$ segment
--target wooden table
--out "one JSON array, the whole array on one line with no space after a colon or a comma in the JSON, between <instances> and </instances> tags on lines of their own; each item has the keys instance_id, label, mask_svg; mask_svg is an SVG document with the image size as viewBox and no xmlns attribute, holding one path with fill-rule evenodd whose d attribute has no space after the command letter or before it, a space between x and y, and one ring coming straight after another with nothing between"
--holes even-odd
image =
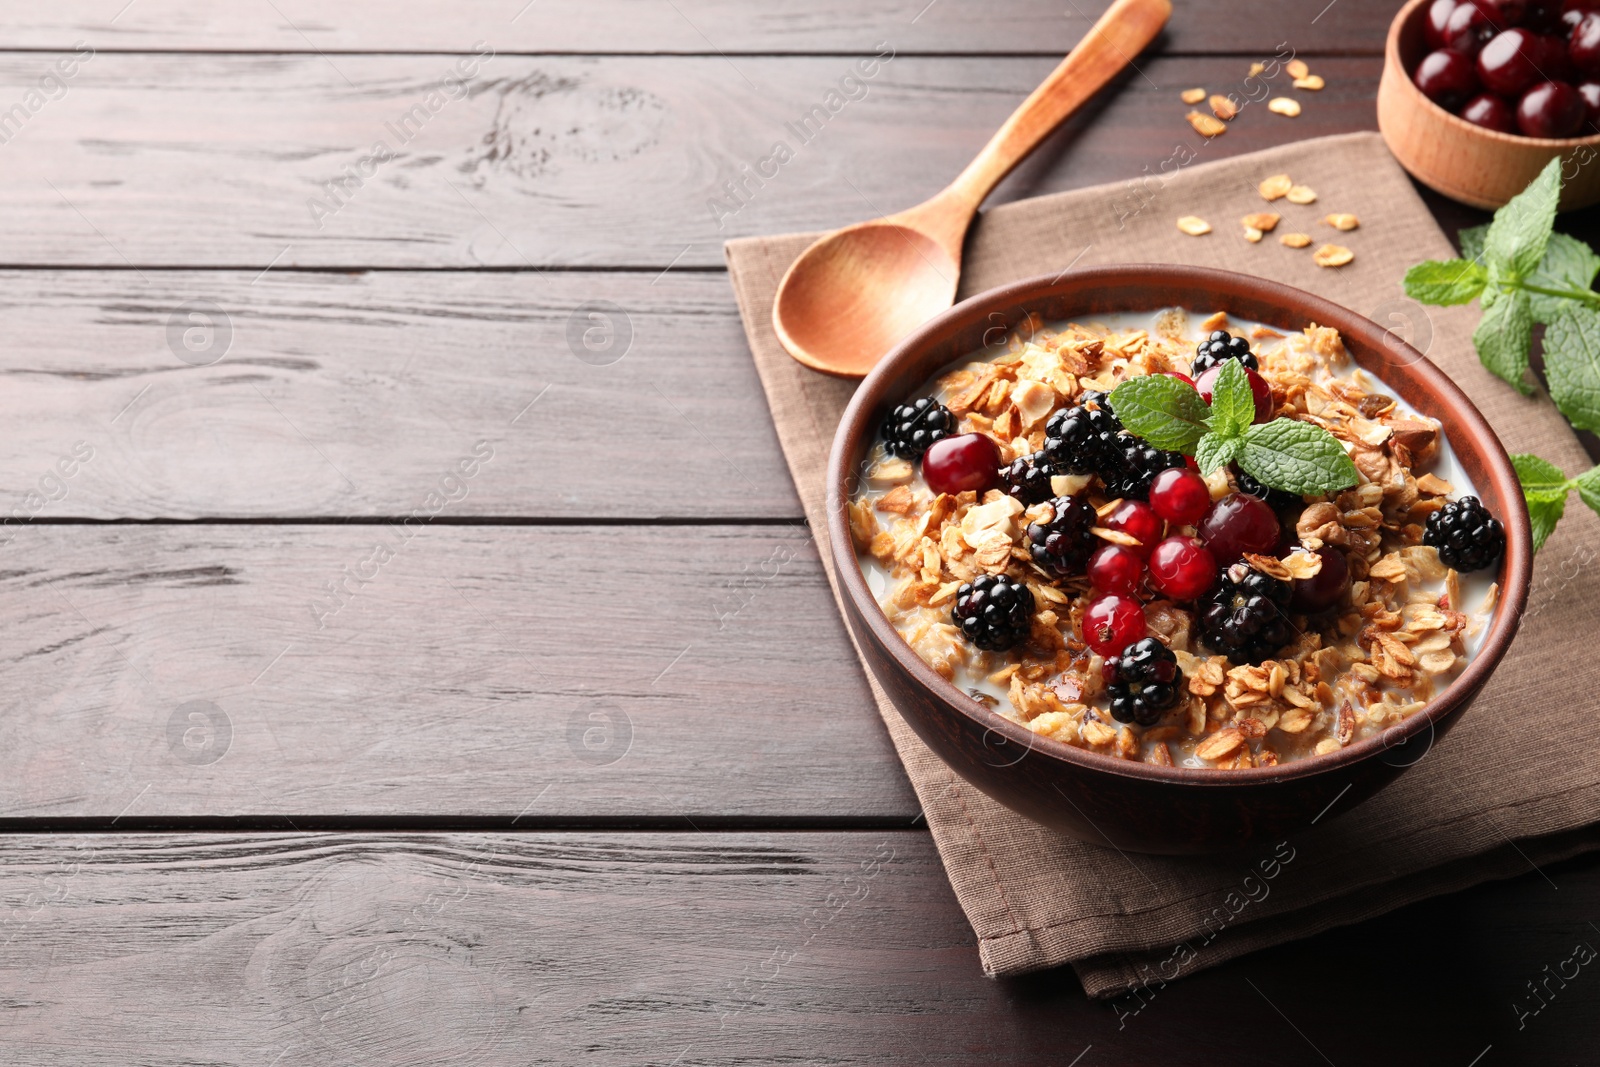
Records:
<instances>
[{"instance_id":1,"label":"wooden table","mask_svg":"<svg viewBox=\"0 0 1600 1067\"><path fill-rule=\"evenodd\" d=\"M1070 972L987 980L829 597L743 341L720 249L729 236L833 226L916 202L951 177L1101 10L1095 0L774 0L458 0L450 5L203 0L68 0L6 12L0 114L0 303L4 304L3 651L0 1061L10 1064L447 1064L1022 1063L1532 1063L1587 1059L1600 978L1584 972L1533 1014L1528 985L1600 933L1600 859L1567 863L1241 960L1164 989L1138 1013L1088 1002ZM1183 4L1158 49L1000 188L998 200L1138 176L1196 137L1182 121L1181 88L1241 83L1250 62L1291 48L1328 81L1298 120L1253 113L1204 151L1213 158L1326 133L1370 128L1389 2ZM855 96L764 183L743 176L842 83ZM841 82L860 55L893 56L859 86ZM1450 225L1481 217L1440 204Z\"/></svg>"}]
</instances>

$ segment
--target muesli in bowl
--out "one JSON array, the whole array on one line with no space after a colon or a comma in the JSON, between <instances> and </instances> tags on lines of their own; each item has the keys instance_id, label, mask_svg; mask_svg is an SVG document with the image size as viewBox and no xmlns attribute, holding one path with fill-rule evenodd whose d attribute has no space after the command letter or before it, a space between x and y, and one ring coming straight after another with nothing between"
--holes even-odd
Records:
<instances>
[{"instance_id":1,"label":"muesli in bowl","mask_svg":"<svg viewBox=\"0 0 1600 1067\"><path fill-rule=\"evenodd\" d=\"M1294 333L1217 313L1170 308L1047 324L1032 316L1004 339L942 370L885 419L848 507L851 534L868 587L895 629L922 660L958 688L1033 733L1119 761L1222 770L1272 766L1336 751L1389 729L1426 707L1474 657L1499 591L1491 578L1506 545L1503 527L1484 507L1437 421L1418 413L1350 361L1337 329L1313 325Z\"/></svg>"}]
</instances>

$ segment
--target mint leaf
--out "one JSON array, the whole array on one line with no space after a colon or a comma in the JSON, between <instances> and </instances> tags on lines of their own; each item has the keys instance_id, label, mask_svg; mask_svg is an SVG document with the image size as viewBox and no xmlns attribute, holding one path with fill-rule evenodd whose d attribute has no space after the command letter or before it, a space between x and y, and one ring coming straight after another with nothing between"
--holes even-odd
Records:
<instances>
[{"instance_id":1,"label":"mint leaf","mask_svg":"<svg viewBox=\"0 0 1600 1067\"><path fill-rule=\"evenodd\" d=\"M1539 551L1563 516L1567 494L1563 493L1558 496L1533 497L1525 494L1526 505L1529 515L1534 551Z\"/></svg>"},{"instance_id":2,"label":"mint leaf","mask_svg":"<svg viewBox=\"0 0 1600 1067\"><path fill-rule=\"evenodd\" d=\"M1278 418L1268 423L1253 425L1245 433L1237 461L1244 470L1265 485L1304 495L1329 493L1355 485L1358 480L1356 468L1338 440L1321 427L1287 418Z\"/></svg>"},{"instance_id":3,"label":"mint leaf","mask_svg":"<svg viewBox=\"0 0 1600 1067\"><path fill-rule=\"evenodd\" d=\"M1224 436L1214 433L1207 433L1198 443L1195 453L1195 460L1203 475L1209 475L1218 469L1236 460L1244 445L1244 438L1240 436Z\"/></svg>"},{"instance_id":4,"label":"mint leaf","mask_svg":"<svg viewBox=\"0 0 1600 1067\"><path fill-rule=\"evenodd\" d=\"M1600 466L1596 466L1571 481L1578 492L1583 502L1594 511L1600 512Z\"/></svg>"},{"instance_id":5,"label":"mint leaf","mask_svg":"<svg viewBox=\"0 0 1600 1067\"><path fill-rule=\"evenodd\" d=\"M1544 336L1545 370L1551 398L1576 429L1600 430L1600 312L1567 301L1567 309L1550 323Z\"/></svg>"},{"instance_id":6,"label":"mint leaf","mask_svg":"<svg viewBox=\"0 0 1600 1067\"><path fill-rule=\"evenodd\" d=\"M1560 191L1560 157L1551 160L1529 186L1497 211L1484 238L1483 253L1485 265L1504 280L1519 281L1531 275L1541 263L1551 233Z\"/></svg>"},{"instance_id":7,"label":"mint leaf","mask_svg":"<svg viewBox=\"0 0 1600 1067\"><path fill-rule=\"evenodd\" d=\"M1565 234L1552 233L1540 266L1525 282L1530 286L1555 290L1572 290L1578 293L1592 293L1592 284L1600 268L1600 258L1582 242ZM1535 321L1548 324L1584 297L1563 298L1530 291L1530 314Z\"/></svg>"},{"instance_id":8,"label":"mint leaf","mask_svg":"<svg viewBox=\"0 0 1600 1067\"><path fill-rule=\"evenodd\" d=\"M1569 489L1577 485L1581 480L1568 480L1561 469L1534 454L1518 454L1510 457L1522 487L1530 518L1535 552L1541 547L1562 517Z\"/></svg>"},{"instance_id":9,"label":"mint leaf","mask_svg":"<svg viewBox=\"0 0 1600 1067\"><path fill-rule=\"evenodd\" d=\"M1199 440L1207 431L1206 422L1210 409L1195 389L1181 380L1165 374L1153 374L1126 380L1115 387L1110 398L1112 408L1125 429L1159 449L1192 454Z\"/></svg>"},{"instance_id":10,"label":"mint leaf","mask_svg":"<svg viewBox=\"0 0 1600 1067\"><path fill-rule=\"evenodd\" d=\"M1425 304L1444 306L1468 303L1480 295L1488 279L1488 271L1474 260L1458 259L1447 261L1425 261L1410 268L1404 277L1404 290L1408 296Z\"/></svg>"},{"instance_id":11,"label":"mint leaf","mask_svg":"<svg viewBox=\"0 0 1600 1067\"><path fill-rule=\"evenodd\" d=\"M1474 346L1484 366L1526 395L1533 391L1526 379L1532 325L1527 294L1520 290L1501 292L1492 288L1484 290L1483 315L1473 335Z\"/></svg>"},{"instance_id":12,"label":"mint leaf","mask_svg":"<svg viewBox=\"0 0 1600 1067\"><path fill-rule=\"evenodd\" d=\"M1458 237L1462 258L1481 262L1483 251L1484 240L1489 226L1485 224L1458 231Z\"/></svg>"},{"instance_id":13,"label":"mint leaf","mask_svg":"<svg viewBox=\"0 0 1600 1067\"><path fill-rule=\"evenodd\" d=\"M1239 437L1254 420L1256 412L1253 392L1244 366L1237 360L1229 359L1224 361L1213 384L1208 425L1211 433L1226 438Z\"/></svg>"}]
</instances>

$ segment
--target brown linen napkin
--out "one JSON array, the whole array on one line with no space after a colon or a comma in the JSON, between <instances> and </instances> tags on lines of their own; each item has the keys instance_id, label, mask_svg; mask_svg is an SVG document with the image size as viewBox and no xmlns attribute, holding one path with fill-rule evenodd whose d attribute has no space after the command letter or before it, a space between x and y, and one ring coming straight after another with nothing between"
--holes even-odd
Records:
<instances>
[{"instance_id":1,"label":"brown linen napkin","mask_svg":"<svg viewBox=\"0 0 1600 1067\"><path fill-rule=\"evenodd\" d=\"M979 937L981 964L991 975L1010 975L1071 962L1092 997L1129 992L1118 1011L1134 1013L1165 981L1251 951L1364 919L1420 899L1531 870L1600 845L1600 734L1593 644L1600 625L1600 584L1590 563L1600 556L1600 519L1576 503L1538 557L1534 589L1516 646L1452 734L1378 797L1343 814L1339 806L1309 832L1235 856L1177 858L1129 855L1064 838L1012 813L953 775L916 737L873 683L878 706L915 788L958 898ZM1524 398L1481 368L1470 343L1476 308L1423 309L1405 299L1399 284L1407 266L1423 258L1452 258L1455 252L1376 133L1317 139L1193 168L1136 185L1100 186L1001 206L984 213L969 240L961 297L1024 277L1080 266L1126 262L1175 262L1227 268L1281 280L1373 317L1419 345L1475 400L1510 452L1535 451L1573 473L1589 466L1582 449L1547 397ZM732 240L726 248L733 285L780 439L813 530L824 536L824 467L834 430L854 385L817 375L789 360L770 327L770 305L783 272L814 234ZM1264 203L1255 189L1261 179L1281 172L1316 190L1315 204ZM1265 209L1284 217L1259 245L1243 241L1241 217ZM1339 270L1315 267L1311 252L1325 240L1352 248L1356 260ZM1215 232L1197 239L1178 232L1174 220L1189 213L1209 219ZM1343 234L1320 221L1329 212L1354 212L1361 227ZM1313 236L1312 248L1288 249L1276 237L1294 231Z\"/></svg>"}]
</instances>

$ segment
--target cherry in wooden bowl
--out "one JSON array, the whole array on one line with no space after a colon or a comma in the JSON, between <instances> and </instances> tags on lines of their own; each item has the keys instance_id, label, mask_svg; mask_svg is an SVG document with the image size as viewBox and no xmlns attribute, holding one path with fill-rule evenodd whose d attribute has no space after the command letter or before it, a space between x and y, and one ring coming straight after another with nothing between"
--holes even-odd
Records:
<instances>
[{"instance_id":1,"label":"cherry in wooden bowl","mask_svg":"<svg viewBox=\"0 0 1600 1067\"><path fill-rule=\"evenodd\" d=\"M996 800L1035 821L1082 840L1130 851L1177 854L1222 851L1303 828L1324 814L1332 818L1374 793L1424 756L1473 701L1511 644L1528 594L1533 551L1525 504L1511 463L1487 422L1457 386L1425 357L1355 312L1279 283L1224 271L1167 265L1133 265L1074 271L1022 281L970 298L915 330L864 380L842 418L828 462L828 533L845 615L863 657L908 724L956 773ZM1382 733L1333 752L1269 767L1235 770L1159 766L1099 755L1034 733L962 692L917 656L888 621L867 586L849 532L847 508L883 417L915 395L935 372L979 350L998 323L1013 328L1031 313L1047 322L1121 312L1151 311L1176 305L1204 315L1216 311L1295 332L1314 322L1338 329L1355 362L1417 410L1438 420L1483 503L1504 523L1508 543L1497 573L1501 593L1475 657L1427 706Z\"/></svg>"},{"instance_id":2,"label":"cherry in wooden bowl","mask_svg":"<svg viewBox=\"0 0 1600 1067\"><path fill-rule=\"evenodd\" d=\"M1471 110L1490 125L1503 124L1508 129L1496 129L1470 122L1428 98L1412 80L1420 65L1435 52L1427 23L1432 0L1409 0L1392 21L1386 41L1384 65L1377 96L1378 125L1391 152L1414 178L1451 199L1479 208L1497 209L1523 190L1553 158L1563 158L1560 210L1571 210L1600 202L1600 134L1565 139L1529 137L1507 130L1515 129L1515 110L1496 98L1485 99L1453 84L1445 71L1435 92L1444 103Z\"/></svg>"}]
</instances>

